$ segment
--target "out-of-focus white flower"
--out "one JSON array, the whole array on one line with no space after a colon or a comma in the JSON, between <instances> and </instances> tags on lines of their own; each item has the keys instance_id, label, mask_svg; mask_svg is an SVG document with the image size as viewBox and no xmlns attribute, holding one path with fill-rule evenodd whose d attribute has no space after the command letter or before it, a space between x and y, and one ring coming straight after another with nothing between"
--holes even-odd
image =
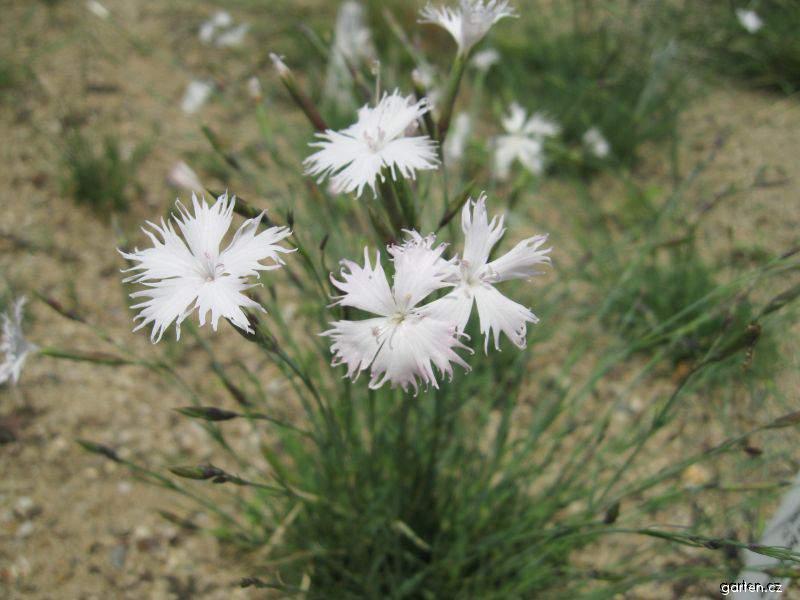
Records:
<instances>
[{"instance_id":1,"label":"out-of-focus white flower","mask_svg":"<svg viewBox=\"0 0 800 600\"><path fill-rule=\"evenodd\" d=\"M210 22L216 27L221 28L230 27L233 23L233 19L231 15L226 11L218 11L211 17Z\"/></svg>"},{"instance_id":2,"label":"out-of-focus white flower","mask_svg":"<svg viewBox=\"0 0 800 600\"><path fill-rule=\"evenodd\" d=\"M247 80L247 92L251 99L258 101L263 98L263 89L259 78L255 76L252 77Z\"/></svg>"},{"instance_id":3,"label":"out-of-focus white flower","mask_svg":"<svg viewBox=\"0 0 800 600\"><path fill-rule=\"evenodd\" d=\"M330 177L334 188L339 193L355 192L360 197L365 186L370 186L375 194L376 179L385 180L384 169L388 168L394 180L398 173L405 178L414 178L417 170L429 170L438 168L436 143L427 136L412 136L418 125L418 119L430 109L426 99L415 102L413 96L405 97L396 91L390 95L385 94L376 107L372 108L366 105L359 110L357 123L341 131L328 130L317 135L320 140L309 145L321 149L304 160L307 175L318 176L320 182L326 177Z\"/></svg>"},{"instance_id":4,"label":"out-of-focus white flower","mask_svg":"<svg viewBox=\"0 0 800 600\"><path fill-rule=\"evenodd\" d=\"M249 24L243 23L234 26L234 22L232 16L226 11L218 11L209 19L202 23L198 32L198 36L202 42L209 44L213 42L217 47L233 47L240 46L244 41L245 36L249 29Z\"/></svg>"},{"instance_id":5,"label":"out-of-focus white flower","mask_svg":"<svg viewBox=\"0 0 800 600\"><path fill-rule=\"evenodd\" d=\"M187 164L183 161L179 161L173 165L167 176L168 183L176 188L201 194L203 193L205 189L196 172Z\"/></svg>"},{"instance_id":6,"label":"out-of-focus white flower","mask_svg":"<svg viewBox=\"0 0 800 600\"><path fill-rule=\"evenodd\" d=\"M516 159L533 174L540 175L545 171L544 138L557 136L560 132L560 126L553 120L542 113L535 113L528 119L526 111L516 102L510 106L509 115L503 118L502 125L507 134L495 138L495 174L498 179L504 180L509 177L511 166Z\"/></svg>"},{"instance_id":7,"label":"out-of-focus white flower","mask_svg":"<svg viewBox=\"0 0 800 600\"><path fill-rule=\"evenodd\" d=\"M452 363L469 370L468 366L455 350L467 348L460 342L452 322L431 317L420 303L434 291L448 285L444 280L451 267L441 258L445 245L434 246L434 236L423 237L415 232L409 232L411 237L405 245L388 248L396 270L391 288L380 263L380 252L376 252L376 261L374 267L370 263L369 250L365 248L363 267L352 261L342 261L341 280L331 277L332 283L343 292L335 304L359 309L377 316L359 321L338 321L331 324L332 328L322 334L332 339L333 366L346 364L348 377L355 380L362 371L370 370L370 388L377 389L388 381L395 387L418 389L418 382L438 388L434 367L443 375L453 376Z\"/></svg>"},{"instance_id":8,"label":"out-of-focus white flower","mask_svg":"<svg viewBox=\"0 0 800 600\"><path fill-rule=\"evenodd\" d=\"M16 299L2 316L3 326L2 339L0 339L0 349L5 355L3 360L0 364L0 384L10 381L15 385L18 383L23 367L28 355L37 351L38 347L25 338L22 331L23 311L27 298L23 296Z\"/></svg>"},{"instance_id":9,"label":"out-of-focus white flower","mask_svg":"<svg viewBox=\"0 0 800 600\"><path fill-rule=\"evenodd\" d=\"M215 41L215 45L218 47L237 47L242 45L244 41L246 33L249 31L250 25L246 23L242 23L234 27L230 28L218 35Z\"/></svg>"},{"instance_id":10,"label":"out-of-focus white flower","mask_svg":"<svg viewBox=\"0 0 800 600\"><path fill-rule=\"evenodd\" d=\"M352 106L354 101L352 91L352 76L349 67L357 68L364 63L368 63L374 60L376 56L371 32L366 23L365 10L362 4L354 0L348 0L342 4L338 12L330 58L325 83L325 97L331 100L341 109L346 109Z\"/></svg>"},{"instance_id":11,"label":"out-of-focus white flower","mask_svg":"<svg viewBox=\"0 0 800 600\"><path fill-rule=\"evenodd\" d=\"M489 48L488 49L475 53L471 61L475 68L482 72L488 72L489 69L500 61L500 54L495 48Z\"/></svg>"},{"instance_id":12,"label":"out-of-focus white flower","mask_svg":"<svg viewBox=\"0 0 800 600\"><path fill-rule=\"evenodd\" d=\"M161 226L148 222L152 230L142 229L152 242L153 247L128 253L119 251L126 260L138 263L122 272L138 271L122 281L144 284L146 289L132 293L130 297L146 299L132 308L141 310L134 320L142 321L134 328L134 332L152 323L151 341L157 343L165 331L174 321L178 340L181 322L196 309L199 314L200 326L204 325L209 311L212 328L216 331L220 317L227 318L235 327L253 333L242 308L265 309L242 293L258 284L250 281L262 271L276 269L284 264L279 254L292 251L278 244L292 233L287 227L272 227L258 233L262 215L245 221L238 229L229 245L220 253L220 246L231 225L235 199L222 194L212 206L192 195L193 214L177 201L179 215L173 214L172 218L183 237L176 232L172 222L161 221ZM269 265L260 264L265 260L271 260Z\"/></svg>"},{"instance_id":13,"label":"out-of-focus white flower","mask_svg":"<svg viewBox=\"0 0 800 600\"><path fill-rule=\"evenodd\" d=\"M213 84L207 81L195 80L188 85L181 103L181 109L187 114L195 114L205 104L213 90Z\"/></svg>"},{"instance_id":14,"label":"out-of-focus white flower","mask_svg":"<svg viewBox=\"0 0 800 600\"><path fill-rule=\"evenodd\" d=\"M504 333L515 346L523 349L526 345L527 323L536 323L540 320L527 308L509 299L495 288L495 284L514 279L526 279L538 274L537 266L550 263L550 248L540 249L547 239L546 235L535 236L521 241L506 254L490 262L489 257L492 250L504 234L503 217L495 217L489 222L485 205L486 195L481 195L477 201L469 201L462 211L462 227L465 237L464 250L459 262L451 266L451 275L447 280L455 284L454 289L444 297L429 304L427 308L428 314L438 319L447 319L456 325L457 331L463 332L471 315L473 304L477 306L481 333L485 335L484 350L488 350L489 337L493 335L495 348L499 349L500 334Z\"/></svg>"},{"instance_id":15,"label":"out-of-focus white flower","mask_svg":"<svg viewBox=\"0 0 800 600\"><path fill-rule=\"evenodd\" d=\"M584 145L591 154L598 158L605 158L610 154L611 148L609 143L598 128L592 126L584 135L582 139Z\"/></svg>"},{"instance_id":16,"label":"out-of-focus white flower","mask_svg":"<svg viewBox=\"0 0 800 600\"><path fill-rule=\"evenodd\" d=\"M467 56L474 46L484 38L493 25L504 18L517 16L507 0L460 0L458 8L438 7L428 4L420 13L421 18L420 22L439 25L448 31L457 43L460 55Z\"/></svg>"},{"instance_id":17,"label":"out-of-focus white flower","mask_svg":"<svg viewBox=\"0 0 800 600\"><path fill-rule=\"evenodd\" d=\"M205 43L211 43L220 29L224 30L232 27L233 23L233 17L226 11L216 11L211 18L201 24L198 34L201 41Z\"/></svg>"},{"instance_id":18,"label":"out-of-focus white flower","mask_svg":"<svg viewBox=\"0 0 800 600\"><path fill-rule=\"evenodd\" d=\"M472 128L472 123L469 114L461 112L455 117L450 133L444 145L444 153L447 161L454 163L460 162L464 155L466 147Z\"/></svg>"},{"instance_id":19,"label":"out-of-focus white flower","mask_svg":"<svg viewBox=\"0 0 800 600\"><path fill-rule=\"evenodd\" d=\"M97 0L87 0L86 5L87 9L91 12L96 16L102 19L108 19L110 15L110 11L102 4Z\"/></svg>"},{"instance_id":20,"label":"out-of-focus white flower","mask_svg":"<svg viewBox=\"0 0 800 600\"><path fill-rule=\"evenodd\" d=\"M443 93L442 87L436 84L441 81L434 67L427 62L423 62L412 71L412 79L417 87L421 87L424 91L431 111L435 113L440 99Z\"/></svg>"},{"instance_id":21,"label":"out-of-focus white flower","mask_svg":"<svg viewBox=\"0 0 800 600\"><path fill-rule=\"evenodd\" d=\"M736 9L736 15L742 27L751 34L758 32L763 26L763 21L755 11L744 9Z\"/></svg>"}]
</instances>

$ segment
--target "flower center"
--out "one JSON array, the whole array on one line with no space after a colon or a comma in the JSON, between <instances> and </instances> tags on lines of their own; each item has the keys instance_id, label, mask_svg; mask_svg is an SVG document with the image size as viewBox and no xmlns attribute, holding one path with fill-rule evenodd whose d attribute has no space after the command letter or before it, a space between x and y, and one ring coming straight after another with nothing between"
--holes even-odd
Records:
<instances>
[{"instance_id":1,"label":"flower center","mask_svg":"<svg viewBox=\"0 0 800 600\"><path fill-rule=\"evenodd\" d=\"M385 132L378 126L376 135L372 135L364 131L363 136L364 140L371 151L377 153L383 149L387 141Z\"/></svg>"},{"instance_id":2,"label":"flower center","mask_svg":"<svg viewBox=\"0 0 800 600\"><path fill-rule=\"evenodd\" d=\"M222 275L223 269L223 264L219 263L216 257L212 257L208 252L205 252L201 261L201 268L206 282L212 282L218 277Z\"/></svg>"}]
</instances>

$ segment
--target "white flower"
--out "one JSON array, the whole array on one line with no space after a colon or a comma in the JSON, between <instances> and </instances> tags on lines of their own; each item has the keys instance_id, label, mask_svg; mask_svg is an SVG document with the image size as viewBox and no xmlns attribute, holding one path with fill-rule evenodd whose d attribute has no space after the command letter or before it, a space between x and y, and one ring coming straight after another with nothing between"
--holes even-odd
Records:
<instances>
[{"instance_id":1,"label":"white flower","mask_svg":"<svg viewBox=\"0 0 800 600\"><path fill-rule=\"evenodd\" d=\"M494 65L500 61L500 54L495 48L489 48L488 49L475 53L471 61L474 67L480 71L485 73Z\"/></svg>"},{"instance_id":2,"label":"white flower","mask_svg":"<svg viewBox=\"0 0 800 600\"><path fill-rule=\"evenodd\" d=\"M234 26L234 22L232 16L226 11L217 11L211 18L203 23L200 28L198 34L201 41L207 44L214 42L217 47L233 47L241 45L249 28L249 24L244 23Z\"/></svg>"},{"instance_id":3,"label":"white flower","mask_svg":"<svg viewBox=\"0 0 800 600\"><path fill-rule=\"evenodd\" d=\"M256 101L260 101L263 97L263 90L259 77L254 76L249 78L246 84L247 92L251 99Z\"/></svg>"},{"instance_id":4,"label":"white flower","mask_svg":"<svg viewBox=\"0 0 800 600\"><path fill-rule=\"evenodd\" d=\"M98 17L102 19L108 19L110 15L109 10L102 4L96 0L87 0L86 5L88 10Z\"/></svg>"},{"instance_id":5,"label":"white flower","mask_svg":"<svg viewBox=\"0 0 800 600\"><path fill-rule=\"evenodd\" d=\"M460 0L458 8L442 7L434 7L429 3L420 13L422 23L429 23L439 25L448 31L457 43L460 55L467 56L474 46L483 39L494 24L506 17L513 17L517 16L507 0Z\"/></svg>"},{"instance_id":6,"label":"white flower","mask_svg":"<svg viewBox=\"0 0 800 600\"><path fill-rule=\"evenodd\" d=\"M527 323L537 323L539 319L527 308L509 299L495 288L495 284L514 279L526 279L540 273L537 266L550 263L550 248L540 249L547 239L546 235L535 236L522 241L504 255L490 262L489 257L494 247L504 235L503 217L495 217L489 222L485 205L486 196L482 194L476 202L471 201L466 204L462 213L462 227L465 237L464 249L460 262L451 267L451 274L448 280L455 284L454 289L444 297L428 305L428 313L435 318L452 320L458 332L463 332L470 318L473 304L477 306L481 332L485 337L484 349L488 350L489 336L493 335L495 348L499 349L500 334L504 333L515 346L523 349L526 345Z\"/></svg>"},{"instance_id":7,"label":"white flower","mask_svg":"<svg viewBox=\"0 0 800 600\"><path fill-rule=\"evenodd\" d=\"M334 188L339 193L356 192L360 197L365 186L370 186L375 194L376 179L385 180L384 167L389 169L394 180L398 171L403 178L414 178L416 170L429 170L438 168L436 143L427 136L412 136L418 125L418 119L430 109L426 99L414 102L413 96L403 97L396 91L390 95L385 94L376 107L363 106L359 111L357 123L339 132L331 130L316 135L321 141L310 144L321 149L305 160L306 173L317 177L320 182L326 177L330 177Z\"/></svg>"},{"instance_id":8,"label":"white flower","mask_svg":"<svg viewBox=\"0 0 800 600\"><path fill-rule=\"evenodd\" d=\"M611 149L609 143L598 128L592 126L584 135L582 139L583 143L591 154L598 158L606 158L610 153Z\"/></svg>"},{"instance_id":9,"label":"white flower","mask_svg":"<svg viewBox=\"0 0 800 600\"><path fill-rule=\"evenodd\" d=\"M465 113L459 113L454 119L450 134L447 139L444 145L444 153L447 160L453 163L460 162L463 157L472 128L472 124L469 114Z\"/></svg>"},{"instance_id":10,"label":"white flower","mask_svg":"<svg viewBox=\"0 0 800 600\"><path fill-rule=\"evenodd\" d=\"M22 332L23 309L27 298L23 296L14 301L11 308L2 315L3 325L2 339L0 341L0 350L6 355L0 365L0 385L9 381L16 385L19 380L23 367L28 355L38 350L37 346L26 340Z\"/></svg>"},{"instance_id":11,"label":"white flower","mask_svg":"<svg viewBox=\"0 0 800 600\"><path fill-rule=\"evenodd\" d=\"M325 97L334 101L340 109L350 108L353 103L351 67L359 68L362 63L374 60L376 55L370 30L365 23L365 10L362 4L353 0L349 0L341 5L338 13L325 84Z\"/></svg>"},{"instance_id":12,"label":"white flower","mask_svg":"<svg viewBox=\"0 0 800 600\"><path fill-rule=\"evenodd\" d=\"M444 280L451 268L441 257L445 245L433 248L434 236L424 238L415 232L411 232L411 238L405 245L389 247L396 270L391 288L380 262L380 252L376 252L375 267L370 264L369 251L365 248L363 267L352 261L342 261L341 281L331 277L332 283L343 292L335 304L359 309L377 316L359 321L344 320L332 323L332 328L321 335L332 338L333 365L346 364L348 377L356 379L361 371L370 370L370 388L377 389L388 381L395 387L418 389L418 378L423 384L438 388L434 366L444 375L453 376L452 362L469 371L468 366L454 349L467 349L460 341L452 323L429 316L420 303L434 291L448 285Z\"/></svg>"},{"instance_id":13,"label":"white flower","mask_svg":"<svg viewBox=\"0 0 800 600\"><path fill-rule=\"evenodd\" d=\"M227 47L237 47L242 45L246 35L249 30L250 25L246 23L242 23L223 32L216 38L215 45L222 48Z\"/></svg>"},{"instance_id":14,"label":"white flower","mask_svg":"<svg viewBox=\"0 0 800 600\"><path fill-rule=\"evenodd\" d=\"M422 61L412 72L412 79L415 85L423 89L429 105L430 109L433 113L437 112L439 102L443 93L442 86L437 84L441 83L442 79L431 64Z\"/></svg>"},{"instance_id":15,"label":"white flower","mask_svg":"<svg viewBox=\"0 0 800 600\"><path fill-rule=\"evenodd\" d=\"M257 234L263 214L245 221L238 229L229 245L220 253L220 245L231 224L235 199L223 194L212 206L192 195L193 215L178 201L179 215L171 215L182 236L175 231L172 222L161 221L161 226L148 222L152 231L142 228L153 243L153 247L128 253L119 251L126 260L138 263L125 271L140 271L122 281L145 284L146 289L132 293L130 297L146 299L132 308L141 310L134 320L141 320L134 332L153 322L151 341L158 342L167 328L174 322L178 340L180 336L180 323L197 308L200 325L204 325L209 311L212 329L216 330L220 317L227 319L235 326L252 333L243 308L265 309L242 293L258 284L250 281L261 271L280 268L283 262L278 254L291 251L277 244L292 233L285 227L271 227ZM268 265L260 264L265 260L273 261Z\"/></svg>"},{"instance_id":16,"label":"white flower","mask_svg":"<svg viewBox=\"0 0 800 600\"><path fill-rule=\"evenodd\" d=\"M750 33L753 34L759 31L763 26L763 21L755 11L743 9L736 9L736 15L742 27Z\"/></svg>"},{"instance_id":17,"label":"white flower","mask_svg":"<svg viewBox=\"0 0 800 600\"><path fill-rule=\"evenodd\" d=\"M173 165L167 176L168 183L177 188L193 192L202 194L205 189L196 172L187 164L183 161L179 161Z\"/></svg>"},{"instance_id":18,"label":"white flower","mask_svg":"<svg viewBox=\"0 0 800 600\"><path fill-rule=\"evenodd\" d=\"M554 121L542 113L535 113L529 119L525 110L516 102L510 106L510 114L502 119L502 125L507 134L495 138L495 175L502 180L507 179L510 173L511 166L516 159L526 168L534 174L539 175L543 173L545 167L544 138L557 136L560 132L560 126Z\"/></svg>"},{"instance_id":19,"label":"white flower","mask_svg":"<svg viewBox=\"0 0 800 600\"><path fill-rule=\"evenodd\" d=\"M187 114L192 114L197 112L207 101L213 90L213 84L207 81L193 80L187 87L181 105L182 110Z\"/></svg>"}]
</instances>

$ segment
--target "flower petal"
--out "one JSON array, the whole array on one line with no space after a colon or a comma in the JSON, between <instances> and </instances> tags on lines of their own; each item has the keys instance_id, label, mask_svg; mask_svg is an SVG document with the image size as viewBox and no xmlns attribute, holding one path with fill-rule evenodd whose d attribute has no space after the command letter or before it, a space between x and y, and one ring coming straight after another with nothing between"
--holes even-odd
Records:
<instances>
[{"instance_id":1,"label":"flower petal","mask_svg":"<svg viewBox=\"0 0 800 600\"><path fill-rule=\"evenodd\" d=\"M487 285L475 288L474 292L480 323L480 331L485 337L484 350L488 351L489 336L493 335L495 348L499 350L499 340L501 332L505 334L514 345L521 349L526 348L527 323L536 323L540 320L527 308L509 299L493 287Z\"/></svg>"},{"instance_id":2,"label":"flower petal","mask_svg":"<svg viewBox=\"0 0 800 600\"><path fill-rule=\"evenodd\" d=\"M466 370L470 369L466 362L455 352L455 348L468 349L458 340L453 326L446 322L432 319L423 315L412 315L384 333L385 338L372 364L370 388L377 389L388 381L394 387L400 386L405 392L412 386L416 394L418 390L418 379L426 386L439 388L433 368L435 366L441 374L452 378L453 372L452 363L458 364Z\"/></svg>"},{"instance_id":3,"label":"flower petal","mask_svg":"<svg viewBox=\"0 0 800 600\"><path fill-rule=\"evenodd\" d=\"M352 261L343 260L341 272L342 282L331 276L331 283L345 293L336 300L336 305L349 306L380 316L389 316L396 310L394 299L380 261L380 252L376 252L376 261L374 269L370 263L369 252L365 247L364 252L364 259L365 263L363 267Z\"/></svg>"},{"instance_id":4,"label":"flower petal","mask_svg":"<svg viewBox=\"0 0 800 600\"><path fill-rule=\"evenodd\" d=\"M462 261L466 263L471 269L478 269L485 265L493 248L506 232L503 226L503 217L495 217L489 222L485 204L486 194L481 194L477 201L467 202L462 212L462 227L465 237L464 249Z\"/></svg>"},{"instance_id":5,"label":"flower petal","mask_svg":"<svg viewBox=\"0 0 800 600\"><path fill-rule=\"evenodd\" d=\"M549 256L552 248L539 249L548 239L548 235L538 235L521 241L510 251L487 265L485 271L492 283L496 283L513 279L522 279L543 273L535 267L544 264L550 264L551 260Z\"/></svg>"},{"instance_id":6,"label":"flower petal","mask_svg":"<svg viewBox=\"0 0 800 600\"><path fill-rule=\"evenodd\" d=\"M332 323L333 328L320 334L332 338L331 350L334 355L333 366L343 364L347 365L347 377L356 380L361 371L368 370L383 342L382 333L389 325L389 319L382 317L359 321L339 321Z\"/></svg>"},{"instance_id":7,"label":"flower petal","mask_svg":"<svg viewBox=\"0 0 800 600\"><path fill-rule=\"evenodd\" d=\"M469 321L471 314L474 301L474 295L471 289L466 286L460 285L455 288L448 294L422 307L420 311L434 319L447 322L454 326L457 332L463 333Z\"/></svg>"},{"instance_id":8,"label":"flower petal","mask_svg":"<svg viewBox=\"0 0 800 600\"><path fill-rule=\"evenodd\" d=\"M200 201L194 193L192 196L193 214L191 214L181 202L176 202L180 215L172 215L193 255L202 260L215 260L219 253L219 249L222 239L230 227L235 200L225 193L219 197L213 205L209 206L203 197Z\"/></svg>"},{"instance_id":9,"label":"flower petal","mask_svg":"<svg viewBox=\"0 0 800 600\"><path fill-rule=\"evenodd\" d=\"M258 229L262 218L260 214L257 218L246 220L237 231L229 246L220 254L219 259L225 273L234 277L241 277L257 275L259 271L277 269L284 263L279 254L295 251L278 245L280 241L291 235L291 230L287 227L271 227L259 233ZM274 263L269 265L262 265L261 261L269 259Z\"/></svg>"},{"instance_id":10,"label":"flower petal","mask_svg":"<svg viewBox=\"0 0 800 600\"><path fill-rule=\"evenodd\" d=\"M404 310L411 309L428 296L434 291L450 285L447 281L453 270L453 265L441 257L447 245L441 244L434 248L435 236L431 235L424 237L415 231L408 231L410 237L404 245L392 246L387 250L392 255L395 268L393 291L396 306Z\"/></svg>"}]
</instances>

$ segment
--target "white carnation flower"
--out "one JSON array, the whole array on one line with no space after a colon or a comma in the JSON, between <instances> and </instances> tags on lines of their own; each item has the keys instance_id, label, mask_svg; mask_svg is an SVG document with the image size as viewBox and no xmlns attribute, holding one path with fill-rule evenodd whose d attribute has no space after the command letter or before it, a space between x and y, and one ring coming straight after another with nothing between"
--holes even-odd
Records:
<instances>
[{"instance_id":1,"label":"white carnation flower","mask_svg":"<svg viewBox=\"0 0 800 600\"><path fill-rule=\"evenodd\" d=\"M540 320L527 308L511 300L496 289L495 285L508 280L529 278L540 273L537 266L550 263L550 248L540 249L547 239L546 235L535 236L522 241L504 255L490 262L489 257L494 247L504 235L503 217L495 217L489 222L485 205L486 195L481 195L478 200L468 202L462 212L462 227L465 237L464 250L459 262L451 267L451 276L447 279L456 285L451 292L428 306L428 313L435 318L449 319L456 325L457 331L463 332L471 315L473 304L477 306L481 332L485 337L484 348L488 349L489 337L493 335L495 348L499 349L500 334L504 333L515 346L523 349L526 345L527 323L536 323Z\"/></svg>"},{"instance_id":2,"label":"white carnation flower","mask_svg":"<svg viewBox=\"0 0 800 600\"><path fill-rule=\"evenodd\" d=\"M15 300L9 308L2 316L3 327L2 338L0 342L0 350L5 356L0 365L0 385L9 381L16 385L20 378L23 367L28 355L37 351L38 347L24 337L22 327L24 305L28 299L23 296Z\"/></svg>"},{"instance_id":3,"label":"white carnation flower","mask_svg":"<svg viewBox=\"0 0 800 600\"><path fill-rule=\"evenodd\" d=\"M763 26L763 21L755 11L743 9L736 9L736 15L742 27L751 34L758 32Z\"/></svg>"},{"instance_id":4,"label":"white carnation flower","mask_svg":"<svg viewBox=\"0 0 800 600\"><path fill-rule=\"evenodd\" d=\"M235 199L222 194L212 206L192 195L193 214L177 201L178 213L171 216L181 235L176 232L172 222L161 221L161 226L148 222L152 230L142 229L152 242L153 247L128 253L120 251L124 258L137 264L124 271L139 271L126 278L124 282L142 283L146 289L132 293L130 297L146 299L131 308L141 309L135 319L140 321L134 332L152 323L151 341L158 342L167 328L174 322L178 340L180 336L180 324L193 310L198 310L200 326L204 326L209 311L212 328L216 331L220 317L227 319L238 328L253 333L243 308L265 309L242 293L258 284L251 281L260 271L276 269L284 264L279 254L292 251L278 244L292 233L287 227L271 227L258 233L262 215L245 221L236 232L228 246L220 253L220 246L231 225ZM268 259L270 264L261 264Z\"/></svg>"},{"instance_id":5,"label":"white carnation flower","mask_svg":"<svg viewBox=\"0 0 800 600\"><path fill-rule=\"evenodd\" d=\"M358 122L341 131L328 130L316 135L321 141L309 144L320 149L304 161L307 174L318 177L319 182L330 176L334 189L339 193L355 192L359 197L367 185L375 192L376 179L385 180L384 169L388 168L394 180L399 173L402 177L414 179L417 170L430 170L438 168L437 150L436 143L427 136L412 136L418 125L418 119L430 109L426 99L415 102L413 96L404 97L396 90L392 95L385 94L376 107L364 106L358 111Z\"/></svg>"},{"instance_id":6,"label":"white carnation flower","mask_svg":"<svg viewBox=\"0 0 800 600\"><path fill-rule=\"evenodd\" d=\"M516 102L510 106L509 115L503 118L502 125L506 133L496 138L495 143L495 175L502 180L507 179L510 174L511 165L517 160L529 171L540 176L545 170L544 138L557 136L561 130L558 124L543 113L535 113L529 119L525 110Z\"/></svg>"},{"instance_id":7,"label":"white carnation flower","mask_svg":"<svg viewBox=\"0 0 800 600\"><path fill-rule=\"evenodd\" d=\"M369 251L365 248L363 267L352 261L342 261L341 281L331 277L333 284L343 292L335 304L356 308L377 316L359 321L344 320L332 323L332 328L321 335L332 338L333 365L346 364L348 377L355 379L361 371L370 370L370 388L377 389L388 381L394 387L418 389L418 378L423 384L438 388L434 367L442 374L452 377L454 363L469 371L468 366L454 349L467 349L459 340L454 326L448 319L432 318L420 303L434 291L448 285L444 279L452 268L442 257L444 244L434 247L434 236L424 237L410 231L411 238L405 245L389 247L389 252L393 259L395 272L391 288L382 267L378 251L374 267L370 264Z\"/></svg>"},{"instance_id":8,"label":"white carnation flower","mask_svg":"<svg viewBox=\"0 0 800 600\"><path fill-rule=\"evenodd\" d=\"M438 7L428 4L420 13L421 18L420 22L439 25L449 32L458 45L459 53L464 56L468 55L474 46L484 38L493 25L504 18L517 16L507 0L460 0L458 8Z\"/></svg>"}]
</instances>

